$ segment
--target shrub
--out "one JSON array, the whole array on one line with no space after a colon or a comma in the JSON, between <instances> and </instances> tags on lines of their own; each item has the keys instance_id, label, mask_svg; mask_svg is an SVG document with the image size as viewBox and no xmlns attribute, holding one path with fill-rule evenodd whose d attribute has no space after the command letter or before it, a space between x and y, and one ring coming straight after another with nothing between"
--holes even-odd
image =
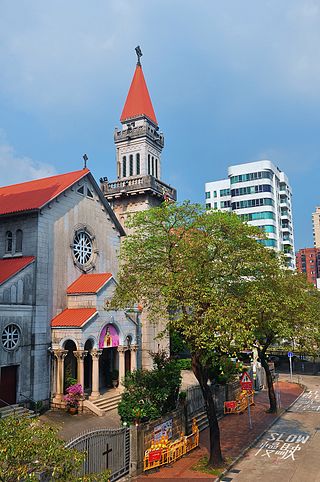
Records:
<instances>
[{"instance_id":1,"label":"shrub","mask_svg":"<svg viewBox=\"0 0 320 482\"><path fill-rule=\"evenodd\" d=\"M232 381L236 380L242 372L242 364L234 361L227 355L221 355L216 359L220 362L214 365L210 374L210 379L214 381L219 384L225 384Z\"/></svg>"},{"instance_id":2,"label":"shrub","mask_svg":"<svg viewBox=\"0 0 320 482\"><path fill-rule=\"evenodd\" d=\"M192 364L191 359L187 358L183 359L181 359L177 360L177 363L181 371L182 370L191 370L192 368Z\"/></svg>"},{"instance_id":3,"label":"shrub","mask_svg":"<svg viewBox=\"0 0 320 482\"><path fill-rule=\"evenodd\" d=\"M136 421L142 421L155 419L175 409L177 404L179 388L181 381L180 369L176 361L171 360L164 352L152 354L154 362L154 369L149 371L145 370L138 370L127 374L123 382L125 390L122 395L121 401L118 407L118 412L123 422L132 423Z\"/></svg>"}]
</instances>

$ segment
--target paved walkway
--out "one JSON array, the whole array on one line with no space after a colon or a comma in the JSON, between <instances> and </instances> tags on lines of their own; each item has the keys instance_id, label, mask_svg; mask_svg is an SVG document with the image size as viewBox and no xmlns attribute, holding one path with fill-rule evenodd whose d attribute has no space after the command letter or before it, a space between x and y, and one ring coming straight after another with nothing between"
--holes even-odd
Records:
<instances>
[{"instance_id":1,"label":"paved walkway","mask_svg":"<svg viewBox=\"0 0 320 482\"><path fill-rule=\"evenodd\" d=\"M252 423L252 430L249 426L248 411L241 415L230 415L222 418L219 423L221 435L222 452L224 457L234 459L240 455L243 449L249 445L275 421L279 414L270 414L265 412L269 408L267 391L263 391L255 396L255 406L251 407ZM172 480L178 479L182 482L197 480L196 482L212 480L217 480L216 476L193 471L191 468L199 459L208 454L209 440L209 432L207 428L200 434L200 447L185 457L176 462L172 467L163 467L159 471L139 476L136 480L141 482L145 482L146 478L157 480L165 480L168 482ZM298 385L282 381L277 383L281 398L281 406L282 410L287 409L304 390Z\"/></svg>"},{"instance_id":2,"label":"paved walkway","mask_svg":"<svg viewBox=\"0 0 320 482\"><path fill-rule=\"evenodd\" d=\"M103 416L99 417L93 414L87 413L72 415L64 411L49 411L40 417L40 420L58 428L59 430L59 436L63 439L67 441L85 431L106 428L119 428L121 424L117 409L115 409L108 412Z\"/></svg>"},{"instance_id":3,"label":"paved walkway","mask_svg":"<svg viewBox=\"0 0 320 482\"><path fill-rule=\"evenodd\" d=\"M235 465L221 480L228 482L267 482L271 481L292 482L320 482L320 425L320 377L305 375L302 382L307 386L307 390L304 394L264 435Z\"/></svg>"}]
</instances>

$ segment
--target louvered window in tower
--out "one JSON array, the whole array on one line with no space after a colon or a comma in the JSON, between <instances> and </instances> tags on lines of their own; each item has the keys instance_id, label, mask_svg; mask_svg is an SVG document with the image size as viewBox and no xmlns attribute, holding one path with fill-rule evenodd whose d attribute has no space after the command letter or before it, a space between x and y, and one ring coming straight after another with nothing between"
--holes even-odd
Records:
<instances>
[{"instance_id":1,"label":"louvered window in tower","mask_svg":"<svg viewBox=\"0 0 320 482\"><path fill-rule=\"evenodd\" d=\"M155 177L158 178L158 160L156 157L155 162Z\"/></svg>"},{"instance_id":2,"label":"louvered window in tower","mask_svg":"<svg viewBox=\"0 0 320 482\"><path fill-rule=\"evenodd\" d=\"M150 154L148 154L148 173L150 176Z\"/></svg>"},{"instance_id":3,"label":"louvered window in tower","mask_svg":"<svg viewBox=\"0 0 320 482\"><path fill-rule=\"evenodd\" d=\"M136 174L139 175L140 173L140 155L138 152L136 155Z\"/></svg>"},{"instance_id":4,"label":"louvered window in tower","mask_svg":"<svg viewBox=\"0 0 320 482\"><path fill-rule=\"evenodd\" d=\"M132 176L133 176L133 155L130 155L129 158L129 175Z\"/></svg>"},{"instance_id":5,"label":"louvered window in tower","mask_svg":"<svg viewBox=\"0 0 320 482\"><path fill-rule=\"evenodd\" d=\"M123 156L122 163L122 177L126 177L127 173L126 175L126 156Z\"/></svg>"},{"instance_id":6,"label":"louvered window in tower","mask_svg":"<svg viewBox=\"0 0 320 482\"><path fill-rule=\"evenodd\" d=\"M154 158L152 155L152 176L154 176Z\"/></svg>"}]
</instances>

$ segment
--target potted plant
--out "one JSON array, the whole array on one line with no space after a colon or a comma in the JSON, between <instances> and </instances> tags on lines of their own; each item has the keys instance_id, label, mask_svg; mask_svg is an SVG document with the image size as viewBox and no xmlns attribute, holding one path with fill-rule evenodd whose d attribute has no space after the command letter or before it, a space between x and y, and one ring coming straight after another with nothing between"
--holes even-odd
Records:
<instances>
[{"instance_id":1,"label":"potted plant","mask_svg":"<svg viewBox=\"0 0 320 482\"><path fill-rule=\"evenodd\" d=\"M82 384L75 384L70 386L66 389L67 395L63 396L66 403L69 413L73 415L77 413L78 411L79 403L83 396L83 389L81 385Z\"/></svg>"},{"instance_id":2,"label":"potted plant","mask_svg":"<svg viewBox=\"0 0 320 482\"><path fill-rule=\"evenodd\" d=\"M116 369L115 368L112 372L112 383L114 388L116 388L118 386L119 382L119 371Z\"/></svg>"}]
</instances>

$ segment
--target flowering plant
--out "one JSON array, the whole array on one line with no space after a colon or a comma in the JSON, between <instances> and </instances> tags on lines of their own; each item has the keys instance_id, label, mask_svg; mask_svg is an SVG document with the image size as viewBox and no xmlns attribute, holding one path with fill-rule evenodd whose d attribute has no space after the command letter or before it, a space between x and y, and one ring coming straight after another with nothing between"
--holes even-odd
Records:
<instances>
[{"instance_id":1,"label":"flowering plant","mask_svg":"<svg viewBox=\"0 0 320 482\"><path fill-rule=\"evenodd\" d=\"M79 402L83 396L84 392L81 384L77 384L69 386L66 390L67 394L67 395L64 396L64 400L66 401L68 407L73 407L78 408L79 404Z\"/></svg>"}]
</instances>

